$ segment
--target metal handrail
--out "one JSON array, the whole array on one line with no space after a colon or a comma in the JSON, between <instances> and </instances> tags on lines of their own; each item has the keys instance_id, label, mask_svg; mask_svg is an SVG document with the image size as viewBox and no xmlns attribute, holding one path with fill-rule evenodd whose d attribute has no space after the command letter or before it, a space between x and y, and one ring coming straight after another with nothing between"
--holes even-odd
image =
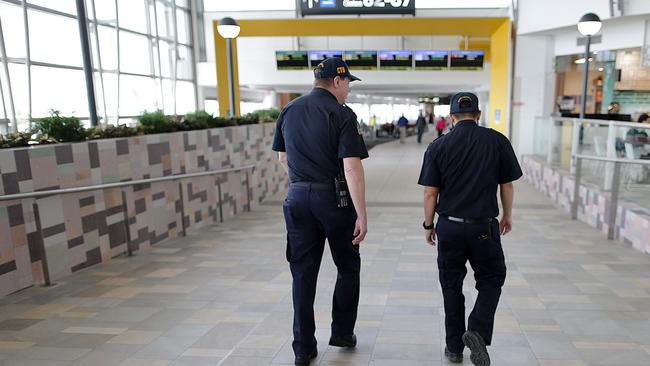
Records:
<instances>
[{"instance_id":1,"label":"metal handrail","mask_svg":"<svg viewBox=\"0 0 650 366\"><path fill-rule=\"evenodd\" d=\"M584 123L595 124L603 126L608 126L612 125L616 127L624 127L637 128L650 129L650 124L645 124L637 122L627 122L611 120L589 119L583 119L567 117L554 117L550 116L549 118L562 121L576 123Z\"/></svg>"},{"instance_id":2,"label":"metal handrail","mask_svg":"<svg viewBox=\"0 0 650 366\"><path fill-rule=\"evenodd\" d=\"M174 175L162 177L144 179L95 185L79 187L40 191L15 194L5 195L0 195L0 201L14 200L27 198L31 198L61 194L75 193L100 189L104 189L151 183L197 177L241 171L251 169L255 167L255 163L241 167L194 173L190 173Z\"/></svg>"},{"instance_id":3,"label":"metal handrail","mask_svg":"<svg viewBox=\"0 0 650 366\"><path fill-rule=\"evenodd\" d=\"M642 159L638 159L616 158L611 158L598 156L579 154L574 154L573 157L582 159L602 161L609 162L631 164L650 165L650 160Z\"/></svg>"},{"instance_id":4,"label":"metal handrail","mask_svg":"<svg viewBox=\"0 0 650 366\"><path fill-rule=\"evenodd\" d=\"M24 193L5 195L0 196L0 201L4 201L38 197L82 192L103 189L116 188L141 184L169 181L220 174L243 171L255 168L255 164L251 164L240 167L208 171L202 172L173 175L162 177L152 178L86 186ZM41 265L43 273L44 286L50 286L51 284L47 254L44 244L43 232L37 200L32 203L36 231L40 237L33 250L38 251L38 255L41 259ZM123 224L126 241L126 251L129 256L133 256L133 251L129 226L130 228L125 191L122 191L122 210L124 214ZM178 192L180 201L181 227L181 235L186 237L186 227L183 183L179 182ZM250 176L248 172L246 174L246 187L247 203L246 210L250 211L251 205ZM221 184L217 185L219 201L219 213L220 219L223 223L223 216Z\"/></svg>"}]
</instances>

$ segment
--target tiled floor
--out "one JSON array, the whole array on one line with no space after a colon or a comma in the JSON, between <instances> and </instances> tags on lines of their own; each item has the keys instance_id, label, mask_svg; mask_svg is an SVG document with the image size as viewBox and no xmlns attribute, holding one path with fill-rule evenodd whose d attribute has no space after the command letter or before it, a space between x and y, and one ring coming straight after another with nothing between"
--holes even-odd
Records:
<instances>
[{"instance_id":1,"label":"tiled floor","mask_svg":"<svg viewBox=\"0 0 650 366\"><path fill-rule=\"evenodd\" d=\"M118 258L63 279L54 288L34 288L0 299L0 365L284 365L292 363L290 275L284 257L284 224L278 197L254 212L241 215L227 223L190 233L187 238L165 243L131 258ZM587 365L650 365L650 257L604 239L602 234L579 222L572 221L524 183L516 185L515 230L503 240L509 272L498 315L492 355L494 365L582 366ZM435 262L435 250L424 243L422 232L421 188L415 185L425 144L418 146L411 137L406 145L391 143L375 147L366 163L371 232L362 246L362 290L357 331L359 346L354 350L342 350L325 346L329 335L329 317L335 270L328 253L323 261L316 304L320 353L315 363L323 366L348 365L397 366L443 365L443 312ZM466 280L467 302L472 303L475 295L471 271Z\"/></svg>"}]
</instances>

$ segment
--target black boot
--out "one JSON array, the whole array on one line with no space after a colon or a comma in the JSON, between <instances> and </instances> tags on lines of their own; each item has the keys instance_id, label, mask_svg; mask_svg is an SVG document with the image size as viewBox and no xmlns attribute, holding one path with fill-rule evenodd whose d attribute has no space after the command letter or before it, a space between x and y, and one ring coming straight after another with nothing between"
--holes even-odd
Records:
<instances>
[{"instance_id":1,"label":"black boot","mask_svg":"<svg viewBox=\"0 0 650 366\"><path fill-rule=\"evenodd\" d=\"M310 364L311 360L317 357L317 350L314 350L310 355L306 356L296 356L295 358L294 365L301 366L307 366Z\"/></svg>"},{"instance_id":2,"label":"black boot","mask_svg":"<svg viewBox=\"0 0 650 366\"><path fill-rule=\"evenodd\" d=\"M329 345L339 347L347 347L352 348L356 346L357 342L356 335L352 334L353 335L340 336L336 336L332 335L329 341Z\"/></svg>"}]
</instances>

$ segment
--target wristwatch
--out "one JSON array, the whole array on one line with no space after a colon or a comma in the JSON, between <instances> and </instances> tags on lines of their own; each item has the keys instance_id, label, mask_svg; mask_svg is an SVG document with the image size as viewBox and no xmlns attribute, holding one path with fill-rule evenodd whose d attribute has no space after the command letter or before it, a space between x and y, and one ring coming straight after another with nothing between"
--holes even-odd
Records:
<instances>
[{"instance_id":1,"label":"wristwatch","mask_svg":"<svg viewBox=\"0 0 650 366\"><path fill-rule=\"evenodd\" d=\"M423 221L423 228L426 230L430 230L434 229L434 225L433 223L430 225L426 225L426 221Z\"/></svg>"}]
</instances>

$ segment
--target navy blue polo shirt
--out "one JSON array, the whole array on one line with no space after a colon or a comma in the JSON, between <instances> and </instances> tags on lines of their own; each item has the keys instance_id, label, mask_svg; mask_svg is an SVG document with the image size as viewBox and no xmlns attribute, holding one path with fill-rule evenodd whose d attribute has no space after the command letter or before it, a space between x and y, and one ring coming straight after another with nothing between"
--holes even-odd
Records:
<instances>
[{"instance_id":1,"label":"navy blue polo shirt","mask_svg":"<svg viewBox=\"0 0 650 366\"><path fill-rule=\"evenodd\" d=\"M272 148L275 151L287 153L290 183L303 182L332 183L342 168L342 163L339 159L350 157L368 158L368 152L359 129L356 114L348 107L340 104L334 95L325 89L316 87L308 94L298 98L289 103L282 111L278 119Z\"/></svg>"},{"instance_id":2,"label":"navy blue polo shirt","mask_svg":"<svg viewBox=\"0 0 650 366\"><path fill-rule=\"evenodd\" d=\"M438 187L440 190L437 208L438 214L463 218L490 218L497 217L499 213L497 198L497 185L515 181L522 176L522 172L509 140L499 132L492 129L481 127L473 120L464 120L456 123L452 131L432 142L425 153L418 184L425 186Z\"/></svg>"}]
</instances>

